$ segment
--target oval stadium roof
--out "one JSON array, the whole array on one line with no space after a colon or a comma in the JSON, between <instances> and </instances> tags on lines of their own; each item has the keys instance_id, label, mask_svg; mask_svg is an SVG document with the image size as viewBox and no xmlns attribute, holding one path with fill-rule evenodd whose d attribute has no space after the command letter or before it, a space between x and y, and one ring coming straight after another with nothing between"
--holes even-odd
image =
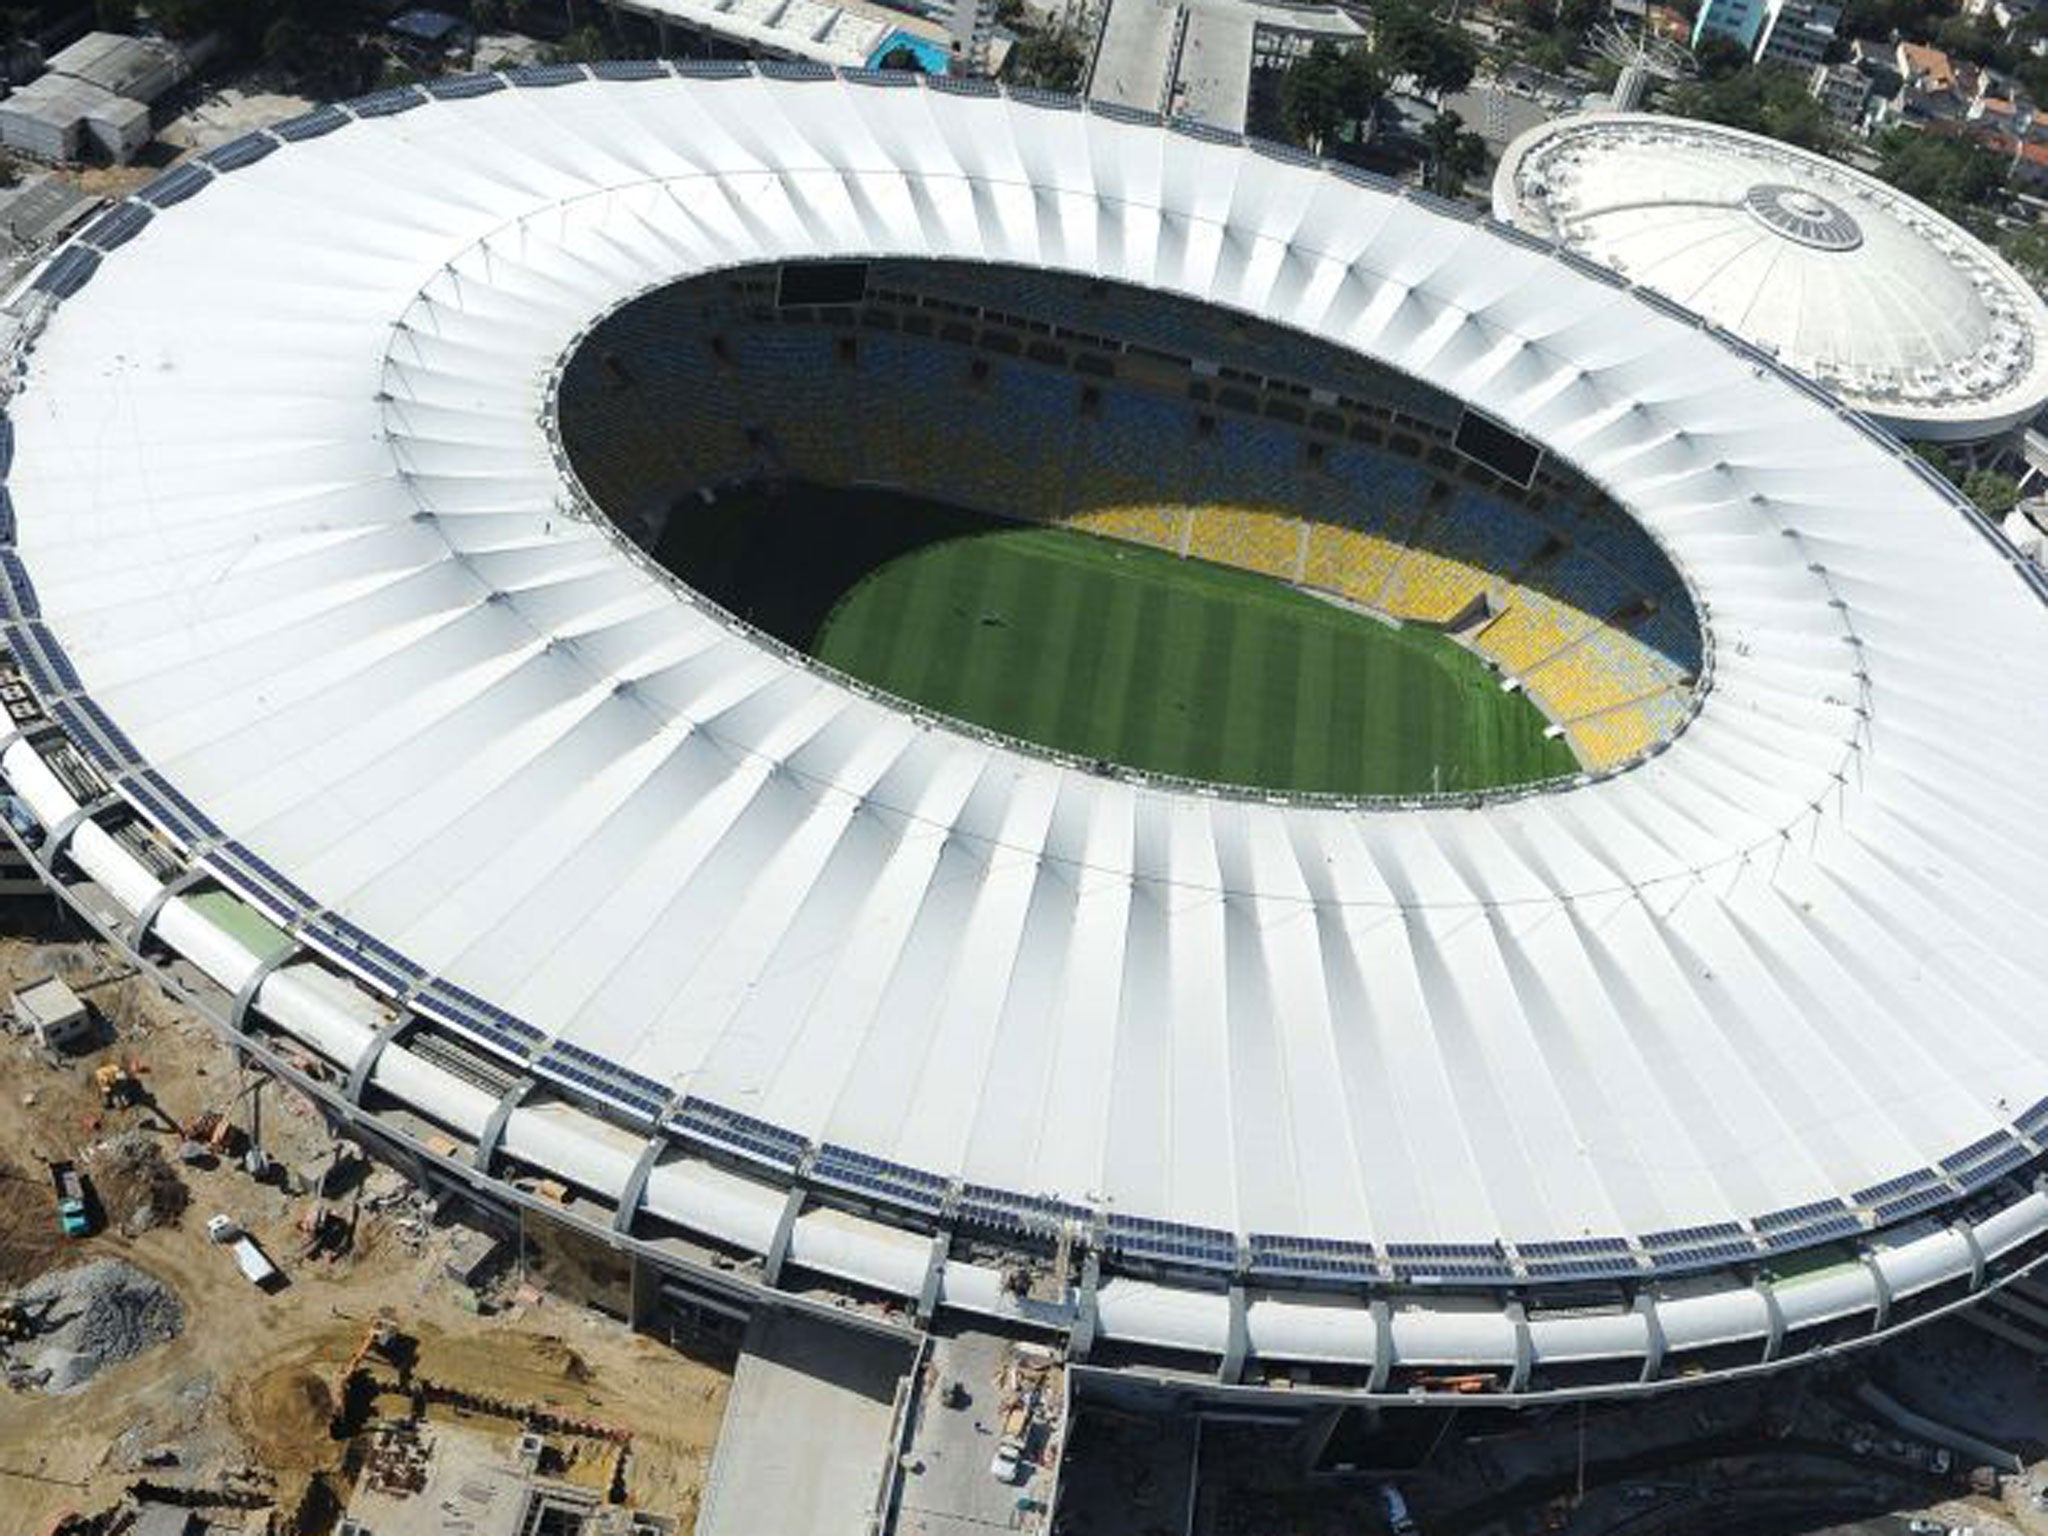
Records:
<instances>
[{"instance_id":1,"label":"oval stadium roof","mask_svg":"<svg viewBox=\"0 0 2048 1536\"><path fill-rule=\"evenodd\" d=\"M434 978L496 1037L528 1042L572 1078L721 1106L755 1124L937 1176L1222 1232L1370 1236L1386 1244L1534 1244L1749 1222L1799 1237L1988 1137L2008 1146L2048 1090L2048 837L2038 793L2048 746L2048 622L2015 557L1902 451L1695 319L1440 206L1225 140L1020 98L860 81L653 73L562 88L544 71L465 100L414 92L297 122L144 193L38 279L55 297L12 401L13 643L44 656L59 717L134 802L259 904L393 986ZM985 259L1104 275L1198 297L1353 347L1472 401L1579 467L1647 524L1693 584L1715 644L1700 713L1666 750L1625 773L1523 798L1360 808L1198 792L1102 774L916 718L793 659L637 563L570 487L543 423L558 360L599 314L649 287L722 265L826 255Z\"/></svg>"},{"instance_id":2,"label":"oval stadium roof","mask_svg":"<svg viewBox=\"0 0 2048 1536\"><path fill-rule=\"evenodd\" d=\"M1826 156L1715 124L1641 113L1562 118L1524 133L1505 150L1494 176L1495 215L1609 267L1700 312L1841 396L1846 402L1909 436L1942 439L1984 438L2033 415L2048 397L2048 310L2027 282L1985 245L1943 215Z\"/></svg>"}]
</instances>

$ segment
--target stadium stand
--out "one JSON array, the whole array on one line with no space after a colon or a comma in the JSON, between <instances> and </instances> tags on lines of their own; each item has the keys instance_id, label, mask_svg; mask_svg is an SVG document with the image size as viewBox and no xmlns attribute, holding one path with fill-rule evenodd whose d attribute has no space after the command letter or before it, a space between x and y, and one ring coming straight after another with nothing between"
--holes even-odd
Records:
<instances>
[{"instance_id":1,"label":"stadium stand","mask_svg":"<svg viewBox=\"0 0 2048 1536\"><path fill-rule=\"evenodd\" d=\"M676 503L688 492L765 476L880 483L987 513L1074 528L1267 575L1374 608L1401 621L1455 628L1559 725L1586 767L1624 764L1683 725L1702 662L1702 633L1680 577L1645 531L1569 470L1541 468L1526 491L1453 452L1454 403L1391 370L1215 310L1054 274L956 264L874 263L861 305L778 307L774 269L754 269L660 291L614 313L575 357L561 393L561 431L584 487L617 517Z\"/></svg>"}]
</instances>

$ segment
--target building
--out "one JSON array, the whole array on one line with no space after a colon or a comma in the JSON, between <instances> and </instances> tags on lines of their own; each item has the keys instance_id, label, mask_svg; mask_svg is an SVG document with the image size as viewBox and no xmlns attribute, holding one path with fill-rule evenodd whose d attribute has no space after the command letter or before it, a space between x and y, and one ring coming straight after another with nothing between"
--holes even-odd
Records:
<instances>
[{"instance_id":1,"label":"building","mask_svg":"<svg viewBox=\"0 0 2048 1536\"><path fill-rule=\"evenodd\" d=\"M31 1033L39 1045L52 1050L68 1050L91 1034L92 1020L88 1009L61 978L51 977L15 991L13 1005L16 1021Z\"/></svg>"},{"instance_id":2,"label":"building","mask_svg":"<svg viewBox=\"0 0 2048 1536\"><path fill-rule=\"evenodd\" d=\"M32 278L43 327L10 400L3 632L54 722L0 749L50 885L336 1123L434 1190L519 1224L530 1267L561 1245L622 1313L772 1305L899 1335L979 1319L1060 1345L1076 1372L1293 1414L1323 1407L1617 1398L1834 1356L1976 1298L2048 1254L2048 950L2048 831L2037 814L2048 683L2048 593L1924 463L1766 353L1580 254L1357 173L1220 132L996 87L710 63L543 68L385 93L230 143L115 206ZM1537 788L1358 802L1163 782L931 719L830 675L678 588L615 529L563 445L571 410L643 474L594 324L699 379L730 365L690 438L714 476L776 433L791 453L843 450L887 395L921 472L1121 481L1138 446L1180 462L1260 436L1268 484L1388 465L1396 430L1491 479L1573 498L1575 533L1682 578L1686 599L1629 620L1684 619L1702 650L1691 709L1627 762ZM1854 231L1758 176L1757 228L1839 247ZM1102 436L1090 412L1143 385L1187 430ZM723 293L733 330L683 338L643 304ZM973 399L1015 452L986 451L958 425ZM122 369L123 412L84 410ZM1301 384L1324 365L1369 396ZM110 580L106 548L148 548Z\"/></svg>"},{"instance_id":3,"label":"building","mask_svg":"<svg viewBox=\"0 0 2048 1536\"><path fill-rule=\"evenodd\" d=\"M1834 36L1841 12L1839 5L1813 0L1771 0L1756 42L1754 56L1759 64L1781 65L1804 73L1820 66Z\"/></svg>"},{"instance_id":4,"label":"building","mask_svg":"<svg viewBox=\"0 0 2048 1536\"><path fill-rule=\"evenodd\" d=\"M1868 76L1851 64L1818 64L1813 67L1809 89L1836 123L1852 131L1861 123L1872 96L1872 83Z\"/></svg>"},{"instance_id":5,"label":"building","mask_svg":"<svg viewBox=\"0 0 2048 1536\"><path fill-rule=\"evenodd\" d=\"M171 44L95 31L49 59L47 72L0 101L0 144L25 156L51 163L91 161L124 165L153 135L150 106L190 74L191 56Z\"/></svg>"},{"instance_id":6,"label":"building","mask_svg":"<svg viewBox=\"0 0 2048 1536\"><path fill-rule=\"evenodd\" d=\"M1966 230L1877 180L1825 157L1717 125L1660 117L1612 116L1556 122L1522 137L1503 154L1494 182L1495 213L1694 309L1903 436L1956 442L1989 440L2034 415L2048 395L2048 309L2026 281Z\"/></svg>"},{"instance_id":7,"label":"building","mask_svg":"<svg viewBox=\"0 0 2048 1536\"><path fill-rule=\"evenodd\" d=\"M1769 11L1769 0L1705 0L1696 16L1690 41L1695 50L1711 37L1719 37L1736 43L1749 53L1753 51Z\"/></svg>"}]
</instances>

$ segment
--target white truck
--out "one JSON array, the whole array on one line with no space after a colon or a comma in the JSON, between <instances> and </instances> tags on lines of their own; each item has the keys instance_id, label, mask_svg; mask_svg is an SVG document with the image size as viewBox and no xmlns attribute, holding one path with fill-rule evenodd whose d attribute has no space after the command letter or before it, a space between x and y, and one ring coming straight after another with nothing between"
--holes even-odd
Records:
<instances>
[{"instance_id":1,"label":"white truck","mask_svg":"<svg viewBox=\"0 0 2048 1536\"><path fill-rule=\"evenodd\" d=\"M249 1281L260 1288L267 1288L277 1280L279 1272L253 1241L232 1218L224 1214L217 1214L209 1218L206 1227L209 1240L217 1244L228 1245L239 1268Z\"/></svg>"}]
</instances>

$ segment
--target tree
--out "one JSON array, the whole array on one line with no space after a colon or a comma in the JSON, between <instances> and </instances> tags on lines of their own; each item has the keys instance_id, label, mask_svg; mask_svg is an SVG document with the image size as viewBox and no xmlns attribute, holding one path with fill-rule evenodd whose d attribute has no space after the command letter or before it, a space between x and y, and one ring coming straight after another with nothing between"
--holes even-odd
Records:
<instances>
[{"instance_id":1,"label":"tree","mask_svg":"<svg viewBox=\"0 0 2048 1536\"><path fill-rule=\"evenodd\" d=\"M1799 77L1788 72L1751 65L1722 80L1692 82L1671 93L1671 109L1674 113L1727 125L1807 148L1822 149L1832 140L1833 128L1822 105L1808 93Z\"/></svg>"},{"instance_id":2,"label":"tree","mask_svg":"<svg viewBox=\"0 0 2048 1536\"><path fill-rule=\"evenodd\" d=\"M1990 202L2005 182L2005 163L1997 156L1968 141L1900 128L1891 130L1878 141L1879 175L1899 190L1955 217Z\"/></svg>"},{"instance_id":3,"label":"tree","mask_svg":"<svg viewBox=\"0 0 2048 1536\"><path fill-rule=\"evenodd\" d=\"M2031 226L2004 236L2000 242L2001 253L2027 280L2038 288L2048 289L2048 228Z\"/></svg>"},{"instance_id":4,"label":"tree","mask_svg":"<svg viewBox=\"0 0 2048 1536\"><path fill-rule=\"evenodd\" d=\"M595 26L586 25L573 30L545 52L548 61L556 63L585 63L599 61L613 56L615 51L601 30Z\"/></svg>"},{"instance_id":5,"label":"tree","mask_svg":"<svg viewBox=\"0 0 2048 1536\"><path fill-rule=\"evenodd\" d=\"M1465 129L1460 114L1446 109L1439 113L1422 132L1430 154L1430 185L1441 195L1453 198L1462 192L1467 179L1485 170L1489 154L1482 137Z\"/></svg>"},{"instance_id":6,"label":"tree","mask_svg":"<svg viewBox=\"0 0 2048 1536\"><path fill-rule=\"evenodd\" d=\"M888 50L879 61L879 67L886 70L896 70L917 73L924 73L924 67L916 51L905 45L899 45Z\"/></svg>"},{"instance_id":7,"label":"tree","mask_svg":"<svg viewBox=\"0 0 2048 1536\"><path fill-rule=\"evenodd\" d=\"M1062 24L1028 34L1020 38L1009 59L1008 74L1017 83L1053 91L1074 92L1079 90L1086 67L1086 52L1072 29Z\"/></svg>"},{"instance_id":8,"label":"tree","mask_svg":"<svg viewBox=\"0 0 2048 1536\"><path fill-rule=\"evenodd\" d=\"M95 23L99 30L122 33L132 32L136 21L136 0L95 0L94 9Z\"/></svg>"},{"instance_id":9,"label":"tree","mask_svg":"<svg viewBox=\"0 0 2048 1536\"><path fill-rule=\"evenodd\" d=\"M1979 469L1967 474L1961 486L1963 493L1988 517L1996 521L2012 511L2018 500L2018 484L2009 477L1989 469Z\"/></svg>"},{"instance_id":10,"label":"tree","mask_svg":"<svg viewBox=\"0 0 2048 1536\"><path fill-rule=\"evenodd\" d=\"M1411 77L1425 94L1436 95L1463 90L1476 73L1479 57L1477 45L1461 31L1440 23L1420 0L1390 0L1375 13L1373 51L1378 70L1388 78Z\"/></svg>"},{"instance_id":11,"label":"tree","mask_svg":"<svg viewBox=\"0 0 2048 1536\"><path fill-rule=\"evenodd\" d=\"M1750 53L1733 38L1717 33L1708 33L1694 51L1700 79L1709 83L1731 79L1750 66Z\"/></svg>"},{"instance_id":12,"label":"tree","mask_svg":"<svg viewBox=\"0 0 2048 1536\"><path fill-rule=\"evenodd\" d=\"M1326 39L1318 41L1291 66L1281 86L1281 117L1287 133L1300 144L1319 153L1331 138L1348 129L1355 139L1376 110L1385 89L1369 50L1358 44L1343 48Z\"/></svg>"}]
</instances>

